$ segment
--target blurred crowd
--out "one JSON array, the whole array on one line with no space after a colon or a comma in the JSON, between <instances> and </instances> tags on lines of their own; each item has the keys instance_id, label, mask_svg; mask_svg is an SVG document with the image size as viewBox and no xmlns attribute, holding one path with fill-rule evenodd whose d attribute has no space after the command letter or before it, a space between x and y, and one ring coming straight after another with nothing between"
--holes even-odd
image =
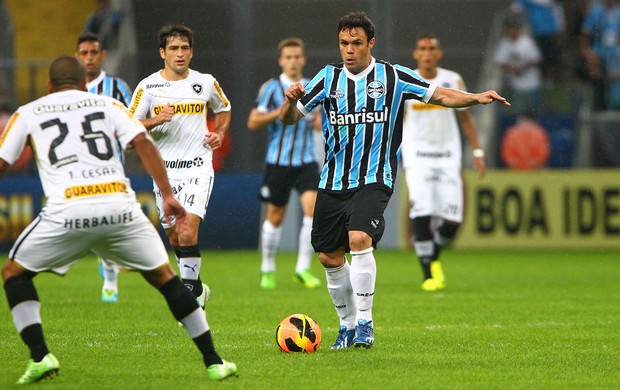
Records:
<instances>
[{"instance_id":1,"label":"blurred crowd","mask_svg":"<svg viewBox=\"0 0 620 390\"><path fill-rule=\"evenodd\" d=\"M536 115L544 108L543 95L546 90L572 87L575 81L591 88L593 97L592 106L594 111L615 110L620 108L620 0L515 0L507 10L503 25L503 33L496 50L494 60L503 72L506 91L510 94L516 112L526 112Z\"/></svg>"}]
</instances>

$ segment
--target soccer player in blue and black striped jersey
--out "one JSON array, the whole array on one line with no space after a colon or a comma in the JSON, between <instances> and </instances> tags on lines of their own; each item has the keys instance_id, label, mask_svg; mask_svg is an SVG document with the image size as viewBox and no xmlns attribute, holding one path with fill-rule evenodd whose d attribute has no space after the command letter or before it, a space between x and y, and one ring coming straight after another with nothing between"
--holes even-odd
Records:
<instances>
[{"instance_id":1,"label":"soccer player in blue and black striped jersey","mask_svg":"<svg viewBox=\"0 0 620 390\"><path fill-rule=\"evenodd\" d=\"M108 75L103 71L101 66L106 56L106 52L102 45L98 36L93 33L85 33L78 37L75 56L87 70L87 91L94 94L108 96L117 99L127 107L131 100L132 92L127 85L122 79ZM118 302L118 279L119 267L100 259L99 266L100 272L104 282L102 289L102 302ZM123 159L122 155L119 156Z\"/></svg>"},{"instance_id":2,"label":"soccer player in blue and black striped jersey","mask_svg":"<svg viewBox=\"0 0 620 390\"><path fill-rule=\"evenodd\" d=\"M87 69L87 91L93 93L112 97L118 100L127 107L131 101L132 93L126 82L120 78L109 75L102 70L101 66L106 54L105 48L102 47L98 35L91 33L85 33L78 38L77 46L75 55Z\"/></svg>"},{"instance_id":3,"label":"soccer player in blue and black striped jersey","mask_svg":"<svg viewBox=\"0 0 620 390\"><path fill-rule=\"evenodd\" d=\"M337 65L326 65L305 87L300 83L293 84L285 93L287 99L281 108L280 118L285 125L295 123L319 104L322 108L322 119L326 156L321 175L312 229L312 244L326 270L327 287L340 320L340 331L332 349L342 349L352 346L370 348L374 342L372 308L375 291L376 265L373 251L383 234L385 225L383 214L392 193L400 151L404 101L410 99L450 107L464 107L497 101L509 106L505 98L492 91L474 94L430 84L423 80L411 69L372 58L371 51L375 43L373 23L364 12L352 12L341 18L338 27L338 43L343 62ZM351 253L351 265L346 261L345 252Z\"/></svg>"},{"instance_id":4,"label":"soccer player in blue and black striped jersey","mask_svg":"<svg viewBox=\"0 0 620 390\"><path fill-rule=\"evenodd\" d=\"M319 179L319 174L313 134L313 122L310 116L288 127L278 120L279 110L285 99L284 93L290 85L300 81L304 85L310 80L303 78L302 73L306 60L304 52L304 41L295 37L290 37L281 41L278 46L279 52L278 63L282 70L279 77L268 80L261 86L256 103L256 107L251 111L247 123L249 130L255 130L266 127L268 132L268 143L265 161L265 173L260 192L260 199L267 204L266 218L261 229L261 244L262 254L260 286L269 290L276 287L275 271L276 267L275 259L281 236L286 209L291 190L295 188L300 195L300 200L303 211L303 219L299 235L298 256L294 278L308 288L318 287L322 283L310 272L310 264L313 253L311 242L312 221Z\"/></svg>"}]
</instances>

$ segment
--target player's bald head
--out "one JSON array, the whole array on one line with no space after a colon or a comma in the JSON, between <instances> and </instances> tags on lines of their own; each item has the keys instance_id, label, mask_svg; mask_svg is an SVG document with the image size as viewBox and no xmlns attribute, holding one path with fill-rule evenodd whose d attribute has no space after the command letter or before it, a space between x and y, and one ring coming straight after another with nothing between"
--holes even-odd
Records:
<instances>
[{"instance_id":1,"label":"player's bald head","mask_svg":"<svg viewBox=\"0 0 620 390\"><path fill-rule=\"evenodd\" d=\"M74 87L77 89L81 89L86 80L86 70L82 64L80 63L78 59L72 56L62 56L55 59L50 66L49 71L49 81L55 91L63 87Z\"/></svg>"}]
</instances>

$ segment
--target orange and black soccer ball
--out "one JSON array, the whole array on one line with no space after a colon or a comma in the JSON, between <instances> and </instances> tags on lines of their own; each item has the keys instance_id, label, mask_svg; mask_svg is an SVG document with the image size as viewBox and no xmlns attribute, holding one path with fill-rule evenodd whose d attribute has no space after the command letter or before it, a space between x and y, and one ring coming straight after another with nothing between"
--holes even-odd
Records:
<instances>
[{"instance_id":1,"label":"orange and black soccer ball","mask_svg":"<svg viewBox=\"0 0 620 390\"><path fill-rule=\"evenodd\" d=\"M289 353L313 353L318 349L321 339L321 331L319 325L311 318L303 314L293 314L283 319L278 326L276 330L276 342L281 351Z\"/></svg>"}]
</instances>

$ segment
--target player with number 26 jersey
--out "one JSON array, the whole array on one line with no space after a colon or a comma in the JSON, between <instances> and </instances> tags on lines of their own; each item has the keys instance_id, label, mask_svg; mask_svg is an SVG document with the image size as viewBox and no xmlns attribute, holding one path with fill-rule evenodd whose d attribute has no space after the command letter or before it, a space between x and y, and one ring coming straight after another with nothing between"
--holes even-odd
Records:
<instances>
[{"instance_id":1,"label":"player with number 26 jersey","mask_svg":"<svg viewBox=\"0 0 620 390\"><path fill-rule=\"evenodd\" d=\"M89 203L109 202L112 197L135 197L126 178L121 161L117 158L119 145L115 140L116 137L123 148L138 134L145 131L144 127L134 119L125 107L119 102L106 96L100 96L77 90L70 90L48 95L23 106L12 116L0 140L0 157L11 164L19 155L28 141L36 153L36 159L48 207L86 199ZM71 132L81 132L79 138L66 136ZM80 139L80 145L76 145L75 139ZM59 119L59 113L63 113L63 120Z\"/></svg>"}]
</instances>

